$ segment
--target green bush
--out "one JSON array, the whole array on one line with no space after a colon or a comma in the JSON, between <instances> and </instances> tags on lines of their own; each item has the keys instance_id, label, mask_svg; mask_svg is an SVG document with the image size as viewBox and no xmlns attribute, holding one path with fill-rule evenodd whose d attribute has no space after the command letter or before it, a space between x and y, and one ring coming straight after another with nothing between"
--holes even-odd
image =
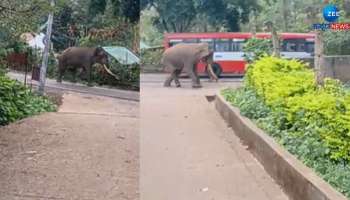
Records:
<instances>
[{"instance_id":1,"label":"green bush","mask_svg":"<svg viewBox=\"0 0 350 200\"><path fill-rule=\"evenodd\" d=\"M142 58L141 64L144 65L160 65L160 61L162 56L163 50L164 49L160 49L158 50L144 50L141 52Z\"/></svg>"},{"instance_id":2,"label":"green bush","mask_svg":"<svg viewBox=\"0 0 350 200\"><path fill-rule=\"evenodd\" d=\"M130 65L123 65L118 63L117 61L113 60L110 64L110 69L114 74L118 76L118 80L106 72L104 68L102 66L98 66L96 65L93 69L92 76L92 80L96 83L100 85L107 85L114 86L119 88L123 88L137 90L139 89L139 78L140 68L138 64Z\"/></svg>"},{"instance_id":3,"label":"green bush","mask_svg":"<svg viewBox=\"0 0 350 200\"><path fill-rule=\"evenodd\" d=\"M22 84L16 81L12 80L2 74L0 77L0 125L5 125L16 120L21 119L25 117L45 112L56 111L56 106L46 98L36 95L32 93Z\"/></svg>"},{"instance_id":4,"label":"green bush","mask_svg":"<svg viewBox=\"0 0 350 200\"><path fill-rule=\"evenodd\" d=\"M144 72L158 72L163 71L163 67L160 63L163 52L163 49L152 50L146 49L141 52L141 58L142 56L141 65Z\"/></svg>"},{"instance_id":5,"label":"green bush","mask_svg":"<svg viewBox=\"0 0 350 200\"><path fill-rule=\"evenodd\" d=\"M322 177L350 198L350 95L349 90L336 80L326 78L324 86L319 86L315 84L313 72L307 68L307 66L299 61L293 60L288 60L272 57L263 57L251 65L246 74L243 87L237 90L229 89L222 91L225 98L234 105L240 108L242 114L252 119L263 129L272 136L289 151L303 161L307 166L311 167Z\"/></svg>"},{"instance_id":6,"label":"green bush","mask_svg":"<svg viewBox=\"0 0 350 200\"><path fill-rule=\"evenodd\" d=\"M300 94L306 91L314 89L315 83L314 85L313 72L306 68L304 64L299 61L295 60L289 60L281 59L274 57L263 57L258 61L252 64L248 69L245 81L246 81L247 86L255 88L257 94L266 100L267 105L271 105L276 104L282 101L287 97L292 96L299 93Z\"/></svg>"},{"instance_id":7,"label":"green bush","mask_svg":"<svg viewBox=\"0 0 350 200\"><path fill-rule=\"evenodd\" d=\"M319 124L317 123L307 125L301 121L295 123L294 126L287 129L282 127L281 124L285 123L285 114L276 109L272 110L256 93L253 88L246 87L236 89L226 89L222 91L224 97L235 106L240 107L241 114L255 121L257 125L270 135L275 138L276 141L285 147L288 151L296 156L308 166L308 167L313 168L318 175L323 178L338 190L350 198L350 165L346 162L336 161L330 158L330 149L323 143L321 138L317 131Z\"/></svg>"},{"instance_id":8,"label":"green bush","mask_svg":"<svg viewBox=\"0 0 350 200\"><path fill-rule=\"evenodd\" d=\"M323 141L330 149L331 158L336 159L341 159L350 160L350 94L345 91L344 87L336 80L326 79L323 87L316 86L314 79L314 73L308 69L306 65L299 61L295 60L288 60L272 57L264 57L252 64L252 67L248 70L246 78L246 86L254 89L258 96L263 99L266 105L274 109L282 110L286 117L286 127L290 127L297 123L303 123L303 125L309 125L318 122L318 131Z\"/></svg>"},{"instance_id":9,"label":"green bush","mask_svg":"<svg viewBox=\"0 0 350 200\"><path fill-rule=\"evenodd\" d=\"M272 46L272 41L269 39L252 38L248 40L247 40L244 45L243 48L244 56L246 61L250 63L255 60L256 60L261 57L272 54L273 44Z\"/></svg>"}]
</instances>

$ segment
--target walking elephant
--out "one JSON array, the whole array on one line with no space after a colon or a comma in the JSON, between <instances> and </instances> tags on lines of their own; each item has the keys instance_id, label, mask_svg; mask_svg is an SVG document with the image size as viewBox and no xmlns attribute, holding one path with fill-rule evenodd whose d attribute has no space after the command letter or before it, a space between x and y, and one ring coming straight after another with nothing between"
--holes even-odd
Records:
<instances>
[{"instance_id":1,"label":"walking elephant","mask_svg":"<svg viewBox=\"0 0 350 200\"><path fill-rule=\"evenodd\" d=\"M187 43L182 43L174 46L164 51L161 63L164 67L168 67L171 71L171 75L168 77L164 83L164 87L170 87L173 79L177 87L181 87L179 80L179 76L183 69L188 73L192 80L192 87L197 88L201 87L200 81L198 76L196 64L200 61L204 62L207 66L207 70L209 75L211 79L218 80L218 78L215 74L212 68L213 58L213 52L209 50L209 45L206 43L197 43L193 44Z\"/></svg>"},{"instance_id":2,"label":"walking elephant","mask_svg":"<svg viewBox=\"0 0 350 200\"><path fill-rule=\"evenodd\" d=\"M108 67L108 56L106 52L100 47L93 48L81 47L70 47L62 52L62 54L58 56L58 75L57 82L61 82L64 74L67 70L73 71L73 78L75 82L77 71L80 67L83 70L80 75L83 73L88 76L89 85L91 82L91 76L92 66L96 63L103 65L106 69L106 64Z\"/></svg>"}]
</instances>

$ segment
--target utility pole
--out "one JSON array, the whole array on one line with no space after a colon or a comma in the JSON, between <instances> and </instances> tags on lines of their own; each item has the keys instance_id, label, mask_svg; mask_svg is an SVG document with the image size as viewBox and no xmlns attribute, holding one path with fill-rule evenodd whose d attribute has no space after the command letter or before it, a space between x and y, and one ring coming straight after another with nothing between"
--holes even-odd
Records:
<instances>
[{"instance_id":1,"label":"utility pole","mask_svg":"<svg viewBox=\"0 0 350 200\"><path fill-rule=\"evenodd\" d=\"M44 49L42 63L40 71L40 79L39 90L39 94L42 95L44 94L45 84L46 78L46 74L48 62L49 53L51 44L52 25L53 21L53 10L51 10L48 17L47 31L45 40L45 47ZM51 9L53 9L55 5L55 4L54 0L50 0Z\"/></svg>"}]
</instances>

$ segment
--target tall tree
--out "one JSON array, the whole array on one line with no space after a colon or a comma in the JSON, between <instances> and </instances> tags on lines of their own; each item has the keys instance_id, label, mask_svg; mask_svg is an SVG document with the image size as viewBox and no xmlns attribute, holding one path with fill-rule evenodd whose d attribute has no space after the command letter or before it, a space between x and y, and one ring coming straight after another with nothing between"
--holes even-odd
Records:
<instances>
[{"instance_id":1,"label":"tall tree","mask_svg":"<svg viewBox=\"0 0 350 200\"><path fill-rule=\"evenodd\" d=\"M45 15L47 10L49 6L49 2L45 0L14 0L12 1L0 1L0 18L1 16L0 25L0 29L8 31L10 35L16 37L20 34L26 31L34 31L37 27L37 22Z\"/></svg>"},{"instance_id":2,"label":"tall tree","mask_svg":"<svg viewBox=\"0 0 350 200\"><path fill-rule=\"evenodd\" d=\"M136 23L139 22L140 14L140 0L110 0L110 2L113 6L113 11L114 15L119 17L123 17L128 20L132 23ZM96 15L97 14L103 14L106 10L109 1L107 0L90 0L89 7L89 11L92 17Z\"/></svg>"},{"instance_id":3,"label":"tall tree","mask_svg":"<svg viewBox=\"0 0 350 200\"><path fill-rule=\"evenodd\" d=\"M155 24L163 30L170 32L187 32L193 30L194 27L198 29L193 22L205 20L202 32L203 31L207 31L208 24L217 31L224 29L228 31L239 31L240 27L240 23L248 23L250 11L258 9L257 0L218 0L214 1L206 0L179 0L175 1L169 0L144 0L141 4L142 9L152 7L158 12L158 16L154 20Z\"/></svg>"}]
</instances>

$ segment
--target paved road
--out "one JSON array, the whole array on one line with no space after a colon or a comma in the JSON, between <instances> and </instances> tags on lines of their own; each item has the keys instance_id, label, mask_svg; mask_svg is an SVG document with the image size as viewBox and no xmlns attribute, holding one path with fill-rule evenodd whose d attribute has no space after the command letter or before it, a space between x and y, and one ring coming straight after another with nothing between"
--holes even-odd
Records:
<instances>
[{"instance_id":1,"label":"paved road","mask_svg":"<svg viewBox=\"0 0 350 200\"><path fill-rule=\"evenodd\" d=\"M49 113L25 119L5 127L0 128L0 200L138 200L139 160L139 103L135 102L85 94L67 93L63 99L63 104L57 113Z\"/></svg>"},{"instance_id":2,"label":"paved road","mask_svg":"<svg viewBox=\"0 0 350 200\"><path fill-rule=\"evenodd\" d=\"M203 82L204 88L198 89L191 89L189 81L180 80L185 88L163 88L162 83L165 75L155 75L149 74L141 76L141 100L140 126L141 130L140 141L140 194L142 200L286 200L286 196L258 162L240 142L216 111L213 104L207 101L206 95L214 95L220 88L229 86L238 87L241 81L234 80L216 83L210 83L205 80Z\"/></svg>"},{"instance_id":3,"label":"paved road","mask_svg":"<svg viewBox=\"0 0 350 200\"><path fill-rule=\"evenodd\" d=\"M82 93L104 96L121 99L135 101L139 101L139 92L126 90L115 89L100 87L89 87L85 85L77 83L72 83L63 81L62 83L58 83L54 80L50 79L46 79L46 90L55 91L68 91ZM14 71L7 73L8 76L19 81L25 82L24 81L25 76L23 73L13 72ZM37 81L33 80L32 83L35 86L39 85ZM30 83L31 79L29 74L27 78L29 85Z\"/></svg>"}]
</instances>

